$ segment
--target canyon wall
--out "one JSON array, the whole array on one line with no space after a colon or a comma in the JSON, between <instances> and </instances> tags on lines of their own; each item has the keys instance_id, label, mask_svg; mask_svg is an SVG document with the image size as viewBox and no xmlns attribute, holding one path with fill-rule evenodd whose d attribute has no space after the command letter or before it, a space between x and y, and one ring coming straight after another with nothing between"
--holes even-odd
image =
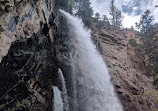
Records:
<instances>
[{"instance_id":1,"label":"canyon wall","mask_svg":"<svg viewBox=\"0 0 158 111\"><path fill-rule=\"evenodd\" d=\"M52 100L53 96L52 85L57 86L62 90L61 81L58 74L58 68L61 68L66 81L73 82L71 79L71 73L72 67L70 64L70 60L71 56L70 53L75 47L75 41L70 45L65 38L68 33L65 21L61 15L60 17L61 21L60 22L57 16L55 20L54 11L54 5L53 0L1 0L0 3L0 74L0 104L0 110L5 111L9 110L38 111L51 111L53 104ZM122 30L115 28L106 26L97 32L93 32L97 47L102 55L107 65L116 91L124 107L124 111L154 111L158 109L156 95L157 93L153 85L153 79L151 76L147 76L145 57L139 48L134 46L132 39L135 39L136 43L141 44L142 43L134 30ZM73 104L73 98L70 84L68 87L69 96L71 97L71 101ZM77 58L77 54L74 52L73 56ZM70 75L66 77L66 73ZM71 105L73 110L73 105ZM57 23L61 22L61 24Z\"/></svg>"},{"instance_id":2,"label":"canyon wall","mask_svg":"<svg viewBox=\"0 0 158 111\"><path fill-rule=\"evenodd\" d=\"M0 3L0 63L1 61L0 68L0 111L15 111L19 110L28 111L32 110L33 111L52 111L52 99L53 95L52 90L53 79L56 80L55 74L57 73L57 69L54 64L54 50L53 39L56 33L57 28L54 22L54 17L53 13L54 5L53 0L1 0Z\"/></svg>"},{"instance_id":3,"label":"canyon wall","mask_svg":"<svg viewBox=\"0 0 158 111\"><path fill-rule=\"evenodd\" d=\"M25 39L26 38L30 38L34 33L36 34L39 30L41 26L41 24L45 24L45 23L49 24L53 11L54 7L53 4L53 0L12 0L4 0L0 1L0 42L0 62L2 59L7 53L12 43L13 42L19 40Z\"/></svg>"},{"instance_id":4,"label":"canyon wall","mask_svg":"<svg viewBox=\"0 0 158 111\"><path fill-rule=\"evenodd\" d=\"M102 54L107 65L109 70L109 72L112 78L113 83L115 87L115 91L116 91L124 107L124 111L157 111L157 101L156 97L157 93L153 85L153 77L151 76L147 76L147 68L145 64L145 56L141 49L134 44L138 43L136 44L142 44L142 43L139 36L138 37L138 32L128 29L130 30L122 30L118 28L112 27L113 26L107 27L106 26L100 30L96 33L97 32L93 32L94 34L94 38L99 38L94 40L98 40L97 44L98 48ZM133 39L136 42L132 42Z\"/></svg>"}]
</instances>

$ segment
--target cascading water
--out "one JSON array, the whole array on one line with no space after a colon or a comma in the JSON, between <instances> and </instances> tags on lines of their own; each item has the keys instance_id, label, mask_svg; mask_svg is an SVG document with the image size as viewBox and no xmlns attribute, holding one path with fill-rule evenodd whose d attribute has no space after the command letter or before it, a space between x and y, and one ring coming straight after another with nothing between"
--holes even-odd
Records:
<instances>
[{"instance_id":1,"label":"cascading water","mask_svg":"<svg viewBox=\"0 0 158 111\"><path fill-rule=\"evenodd\" d=\"M63 111L63 105L60 89L59 91L58 87L54 86L52 87L54 95L53 104L54 102L53 109L55 111Z\"/></svg>"},{"instance_id":2,"label":"cascading water","mask_svg":"<svg viewBox=\"0 0 158 111\"><path fill-rule=\"evenodd\" d=\"M78 53L76 60L72 60L71 65L73 70L72 74L72 78L74 82L72 82L74 91L74 97L72 98L70 97L70 111L119 111L123 111L122 106L119 101L116 95L115 95L113 86L110 81L110 76L109 76L107 68L102 57L97 50L91 39L91 32L85 28L83 23L82 20L76 17L72 16L68 13L60 9L60 13L67 19L67 23L69 30L69 37L74 39L76 41L72 44L74 44L76 48L75 49ZM75 73L78 69L80 73ZM72 105L75 108L71 108ZM77 67L74 65L77 64ZM67 83L66 85L68 85L68 80ZM72 99L74 99L76 100L71 100ZM71 102L74 101L76 102Z\"/></svg>"},{"instance_id":3,"label":"cascading water","mask_svg":"<svg viewBox=\"0 0 158 111\"><path fill-rule=\"evenodd\" d=\"M64 111L69 111L69 104L68 99L66 86L65 79L62 72L60 68L58 70L58 75L59 75L62 87L62 91L61 94L63 99L64 109L63 107Z\"/></svg>"}]
</instances>

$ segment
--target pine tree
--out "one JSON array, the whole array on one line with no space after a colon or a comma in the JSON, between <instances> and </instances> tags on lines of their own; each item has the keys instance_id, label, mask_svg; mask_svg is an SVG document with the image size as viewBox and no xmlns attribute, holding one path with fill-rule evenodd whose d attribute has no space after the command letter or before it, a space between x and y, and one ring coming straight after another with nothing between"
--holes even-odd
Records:
<instances>
[{"instance_id":1,"label":"pine tree","mask_svg":"<svg viewBox=\"0 0 158 111\"><path fill-rule=\"evenodd\" d=\"M112 17L111 22L113 26L115 23L115 15L116 7L114 5L114 0L112 0L110 6L110 14Z\"/></svg>"},{"instance_id":2,"label":"pine tree","mask_svg":"<svg viewBox=\"0 0 158 111\"><path fill-rule=\"evenodd\" d=\"M104 22L108 22L108 18L105 14L104 16L103 14L102 19Z\"/></svg>"},{"instance_id":3,"label":"pine tree","mask_svg":"<svg viewBox=\"0 0 158 111\"><path fill-rule=\"evenodd\" d=\"M158 65L158 51L157 44L158 42L157 35L156 35L158 31L157 29L157 25L153 23L154 19L154 18L153 14L152 16L150 10L146 10L143 15L142 15L140 20L139 23L136 23L136 26L140 31L144 47L144 51L143 51L146 55L147 57L148 55L148 59L144 61L148 61L146 63L148 74L150 74L154 76L154 81L153 83L156 87L158 90L158 67L157 69Z\"/></svg>"},{"instance_id":4,"label":"pine tree","mask_svg":"<svg viewBox=\"0 0 158 111\"><path fill-rule=\"evenodd\" d=\"M154 18L154 16L153 15L149 15L151 14L150 10L146 10L143 15L142 15L139 23L136 23L136 27L140 30L141 34L148 34L151 30L152 26L153 28L153 23L152 25Z\"/></svg>"},{"instance_id":5,"label":"pine tree","mask_svg":"<svg viewBox=\"0 0 158 111\"><path fill-rule=\"evenodd\" d=\"M133 30L134 30L134 26L132 25L130 29Z\"/></svg>"},{"instance_id":6,"label":"pine tree","mask_svg":"<svg viewBox=\"0 0 158 111\"><path fill-rule=\"evenodd\" d=\"M70 9L70 8L69 4L70 0L54 0L55 4L55 6L56 10L61 9L65 9L63 10L69 11Z\"/></svg>"},{"instance_id":7,"label":"pine tree","mask_svg":"<svg viewBox=\"0 0 158 111\"><path fill-rule=\"evenodd\" d=\"M86 26L91 27L92 21L93 10L91 6L90 7L90 3L91 5L90 0L76 0L77 3L79 3L79 8L77 9L79 9L77 13L77 15L81 17Z\"/></svg>"},{"instance_id":8,"label":"pine tree","mask_svg":"<svg viewBox=\"0 0 158 111\"><path fill-rule=\"evenodd\" d=\"M116 9L115 14L115 26L117 27L121 27L122 25L122 21L123 17L121 11L118 9Z\"/></svg>"},{"instance_id":9,"label":"pine tree","mask_svg":"<svg viewBox=\"0 0 158 111\"><path fill-rule=\"evenodd\" d=\"M95 17L97 20L98 22L100 18L100 14L97 12L95 15Z\"/></svg>"},{"instance_id":10,"label":"pine tree","mask_svg":"<svg viewBox=\"0 0 158 111\"><path fill-rule=\"evenodd\" d=\"M151 47L153 35L154 35L154 29L153 31L154 25L153 24L154 16L152 15L151 14L150 10L146 10L143 15L142 15L140 20L139 23L136 23L136 27L140 30L140 32L142 35L142 39L146 48L146 51L147 53L151 51L150 47Z\"/></svg>"},{"instance_id":11,"label":"pine tree","mask_svg":"<svg viewBox=\"0 0 158 111\"><path fill-rule=\"evenodd\" d=\"M122 25L122 18L123 20L122 12L117 8L116 7L114 4L114 0L112 0L110 6L110 15L112 16L111 21L112 25L114 25L116 27L121 27Z\"/></svg>"}]
</instances>

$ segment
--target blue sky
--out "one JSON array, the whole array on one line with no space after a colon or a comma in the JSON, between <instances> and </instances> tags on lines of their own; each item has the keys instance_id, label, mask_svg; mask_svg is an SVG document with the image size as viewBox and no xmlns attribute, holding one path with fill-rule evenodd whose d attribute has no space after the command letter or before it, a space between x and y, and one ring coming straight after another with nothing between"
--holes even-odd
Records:
<instances>
[{"instance_id":1,"label":"blue sky","mask_svg":"<svg viewBox=\"0 0 158 111\"><path fill-rule=\"evenodd\" d=\"M153 14L155 18L155 22L158 22L158 8L155 8L155 5L158 5L158 0L115 0L115 6L119 8L123 13L124 18L122 23L124 27L130 28L132 25L135 26L135 23L138 22L139 22L140 18L144 11L146 11L148 9L152 12L152 16ZM109 11L110 1L112 0L91 0L91 6L92 6L95 13L98 12L102 15L107 15L109 18Z\"/></svg>"}]
</instances>

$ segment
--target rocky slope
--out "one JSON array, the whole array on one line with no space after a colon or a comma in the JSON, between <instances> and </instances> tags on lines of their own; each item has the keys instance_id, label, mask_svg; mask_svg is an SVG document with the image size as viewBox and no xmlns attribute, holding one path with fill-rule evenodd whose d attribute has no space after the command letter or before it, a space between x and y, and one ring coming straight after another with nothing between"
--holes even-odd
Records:
<instances>
[{"instance_id":1,"label":"rocky slope","mask_svg":"<svg viewBox=\"0 0 158 111\"><path fill-rule=\"evenodd\" d=\"M94 32L94 38L98 38L98 48L100 49L104 59L106 62L109 69L109 73L111 74L112 80L115 87L115 91L116 91L124 107L124 111L157 111L158 107L157 104L157 100L156 98L158 94L153 85L153 79L152 77L148 77L144 74L146 74L145 57L143 54L142 50L139 49L141 48L136 47L135 43L141 44L142 43L137 35L137 32L132 30L121 30L111 26L109 27L105 27L103 28L97 33ZM131 42L134 40L135 42Z\"/></svg>"}]
</instances>

